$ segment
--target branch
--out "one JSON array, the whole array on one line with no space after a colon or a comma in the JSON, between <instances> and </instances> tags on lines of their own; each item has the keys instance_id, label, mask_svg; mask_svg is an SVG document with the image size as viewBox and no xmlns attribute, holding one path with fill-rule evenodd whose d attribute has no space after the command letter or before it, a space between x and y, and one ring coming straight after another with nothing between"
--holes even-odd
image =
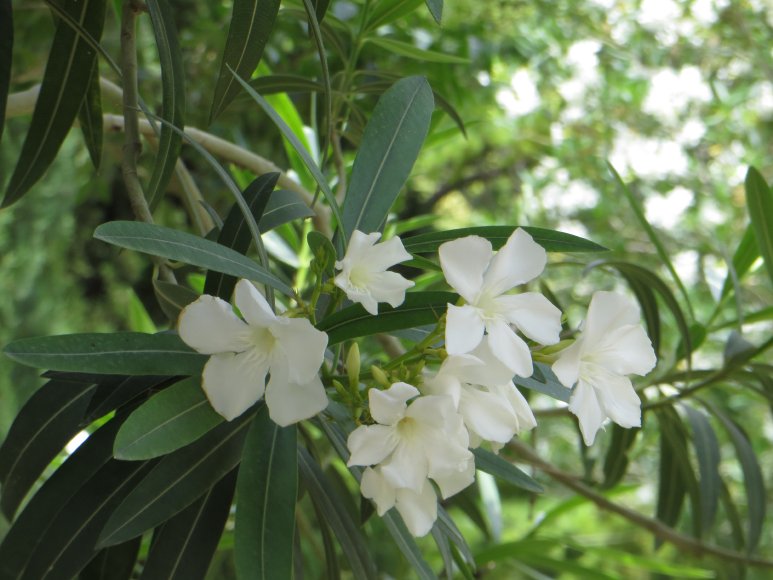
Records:
<instances>
[{"instance_id":1,"label":"branch","mask_svg":"<svg viewBox=\"0 0 773 580\"><path fill-rule=\"evenodd\" d=\"M756 567L773 569L773 561L706 544L695 538L681 534L657 520L648 517L613 502L580 481L573 475L563 471L543 460L528 446L518 440L513 440L508 447L518 453L520 458L542 471L551 478L590 500L600 508L604 510L621 516L639 527L648 531L661 540L670 543L680 549L698 556L711 555L730 561Z\"/></svg>"}]
</instances>

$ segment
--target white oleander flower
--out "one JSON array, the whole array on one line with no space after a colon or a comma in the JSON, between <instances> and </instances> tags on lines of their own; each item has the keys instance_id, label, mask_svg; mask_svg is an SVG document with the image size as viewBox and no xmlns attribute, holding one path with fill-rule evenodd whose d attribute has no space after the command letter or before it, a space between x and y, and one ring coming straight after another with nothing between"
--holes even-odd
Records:
<instances>
[{"instance_id":1,"label":"white oleander flower","mask_svg":"<svg viewBox=\"0 0 773 580\"><path fill-rule=\"evenodd\" d=\"M178 327L181 339L198 352L211 355L203 370L202 386L213 408L226 419L230 421L242 414L264 395L271 419L278 424L284 426L312 417L327 406L327 396L318 374L328 341L326 334L314 328L307 319L278 316L274 314L265 299L248 280L239 280L235 289L235 302L245 320L238 318L229 303L216 297L205 294L181 311ZM271 375L266 385L266 375Z\"/></svg>"},{"instance_id":2,"label":"white oleander flower","mask_svg":"<svg viewBox=\"0 0 773 580\"><path fill-rule=\"evenodd\" d=\"M411 534L416 537L422 537L430 531L437 517L437 497L432 485L429 481L425 480L421 490L417 492L408 488L396 488L384 477L379 467L373 468L369 467L364 470L361 481L361 492L363 496L374 501L378 515L383 516L391 507L396 507Z\"/></svg>"},{"instance_id":3,"label":"white oleander flower","mask_svg":"<svg viewBox=\"0 0 773 580\"><path fill-rule=\"evenodd\" d=\"M440 263L447 282L463 297L467 304L462 306L448 305L445 337L446 349L449 355L467 354L476 348L486 332L490 337L492 353L515 374L524 377L532 376L533 368L530 350L524 340L516 334L515 329L540 344L547 345L557 343L559 339L561 312L540 293L529 292L513 295L505 295L508 291L537 277L543 270L547 260L545 250L534 241L528 233L518 227L495 255L489 241L479 236L470 236L444 243L439 248Z\"/></svg>"},{"instance_id":4,"label":"white oleander flower","mask_svg":"<svg viewBox=\"0 0 773 580\"><path fill-rule=\"evenodd\" d=\"M405 300L405 291L415 284L397 273L386 270L398 263L411 259L411 255L405 250L399 237L394 237L384 242L376 243L382 235L377 232L367 234L355 229L351 237L346 254L342 260L335 262L335 268L342 271L334 278L335 285L342 289L351 301L360 303L371 315L378 314L378 302L386 302L395 308Z\"/></svg>"},{"instance_id":5,"label":"white oleander flower","mask_svg":"<svg viewBox=\"0 0 773 580\"><path fill-rule=\"evenodd\" d=\"M559 380L570 389L576 383L570 399L569 410L577 416L585 443L591 446L598 431L607 418L625 428L638 427L641 423L640 400L627 374L646 375L655 365L657 360L650 341L640 322L639 308L633 300L619 293L598 291L592 297L582 331L576 342L561 352L552 369Z\"/></svg>"},{"instance_id":6,"label":"white oleander flower","mask_svg":"<svg viewBox=\"0 0 773 580\"><path fill-rule=\"evenodd\" d=\"M455 403L469 433L471 447L478 447L482 441L490 441L496 449L509 442L513 436L536 426L536 420L526 400L512 381L513 373L492 354L488 337L484 338L471 354L449 355L443 362L436 375L426 380L423 386L423 391L430 394L444 394L450 396Z\"/></svg>"}]
</instances>

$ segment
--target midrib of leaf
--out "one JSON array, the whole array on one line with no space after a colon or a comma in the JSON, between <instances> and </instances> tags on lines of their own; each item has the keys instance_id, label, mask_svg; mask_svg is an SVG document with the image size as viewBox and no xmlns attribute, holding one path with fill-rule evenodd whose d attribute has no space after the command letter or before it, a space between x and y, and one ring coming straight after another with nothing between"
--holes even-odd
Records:
<instances>
[{"instance_id":1,"label":"midrib of leaf","mask_svg":"<svg viewBox=\"0 0 773 580\"><path fill-rule=\"evenodd\" d=\"M165 421L157 425L152 429L143 434L140 438L135 439L133 443L121 449L121 455L126 455L126 451L131 449L137 445L137 444L172 422L177 420L185 415L194 411L203 405L207 404L207 400L202 400L182 411L170 417Z\"/></svg>"},{"instance_id":2,"label":"midrib of leaf","mask_svg":"<svg viewBox=\"0 0 773 580\"><path fill-rule=\"evenodd\" d=\"M214 487L208 491L204 497L200 507L190 527L183 543L183 548L180 550L168 577L170 578L174 578L177 570L182 560L183 555L193 533L206 507L207 502L214 491Z\"/></svg>"},{"instance_id":3,"label":"midrib of leaf","mask_svg":"<svg viewBox=\"0 0 773 580\"><path fill-rule=\"evenodd\" d=\"M248 34L242 46L242 49L237 62L233 70L238 71L242 63L255 28L254 24L255 20L255 15L257 11L258 4L260 0L253 0L253 9L249 19L250 23ZM222 95L218 104L218 115L222 110L222 103L230 90L234 80L234 76L232 75L228 79L227 84L222 92ZM223 57L225 61L225 53Z\"/></svg>"},{"instance_id":4,"label":"midrib of leaf","mask_svg":"<svg viewBox=\"0 0 773 580\"><path fill-rule=\"evenodd\" d=\"M170 63L173 61L173 57L170 46L166 23L160 13L162 9L158 6L159 15L158 19L160 24L159 33L163 40L159 45L159 50L165 53L163 57L160 54L160 60ZM171 103L170 111L165 111L165 115L171 119L175 117L174 113L177 109L177 96L175 90L170 90L169 95ZM166 146L163 152L159 148L159 157L163 159L167 157L169 152L172 148L173 143L170 137L165 144ZM171 74L174 74L174 69L170 66ZM172 89L174 89L174 81L172 81Z\"/></svg>"}]
</instances>

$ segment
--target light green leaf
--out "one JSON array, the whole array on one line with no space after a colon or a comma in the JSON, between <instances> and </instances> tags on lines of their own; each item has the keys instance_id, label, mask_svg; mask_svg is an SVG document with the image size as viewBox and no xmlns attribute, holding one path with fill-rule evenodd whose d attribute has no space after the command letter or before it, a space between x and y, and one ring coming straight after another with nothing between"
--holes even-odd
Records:
<instances>
[{"instance_id":1,"label":"light green leaf","mask_svg":"<svg viewBox=\"0 0 773 580\"><path fill-rule=\"evenodd\" d=\"M199 375L208 357L192 350L175 334L147 334L127 333L99 333L77 334L22 339L11 343L4 348L4 353L12 359L25 365L52 370L104 374L145 375Z\"/></svg>"},{"instance_id":2,"label":"light green leaf","mask_svg":"<svg viewBox=\"0 0 773 580\"><path fill-rule=\"evenodd\" d=\"M747 173L745 184L746 189L747 207L756 238L759 252L765 263L770 278L773 283L773 194L761 174L755 168L750 167Z\"/></svg>"},{"instance_id":3,"label":"light green leaf","mask_svg":"<svg viewBox=\"0 0 773 580\"><path fill-rule=\"evenodd\" d=\"M291 578L293 567L293 548L295 528L295 509L298 487L297 436L296 425L281 428L270 419L267 408L264 404L258 413L247 435L237 482L237 504L235 526L235 559L237 574L240 579L260 579Z\"/></svg>"},{"instance_id":4,"label":"light green leaf","mask_svg":"<svg viewBox=\"0 0 773 580\"><path fill-rule=\"evenodd\" d=\"M223 418L214 411L201 388L201 379L197 376L179 382L161 391L144 403L131 414L118 432L114 445L114 457L123 460L137 460L150 459L170 453L195 441L222 422Z\"/></svg>"},{"instance_id":5,"label":"light green leaf","mask_svg":"<svg viewBox=\"0 0 773 580\"><path fill-rule=\"evenodd\" d=\"M473 450L475 457L476 468L492 475L500 479L517 487L533 493L541 493L544 491L543 487L529 476L514 465L501 457L489 451L482 448L477 448Z\"/></svg>"},{"instance_id":6,"label":"light green leaf","mask_svg":"<svg viewBox=\"0 0 773 580\"><path fill-rule=\"evenodd\" d=\"M431 88L424 77L408 77L397 82L381 96L366 127L354 162L343 208L343 235L347 241L356 229L366 233L378 231L409 175L428 132L434 105Z\"/></svg>"},{"instance_id":7,"label":"light green leaf","mask_svg":"<svg viewBox=\"0 0 773 580\"><path fill-rule=\"evenodd\" d=\"M258 93L264 95L268 95L276 93L297 92L324 92L324 86L320 83L304 76L287 74L274 74L257 77L249 81L249 85Z\"/></svg>"},{"instance_id":8,"label":"light green leaf","mask_svg":"<svg viewBox=\"0 0 773 580\"><path fill-rule=\"evenodd\" d=\"M268 285L288 295L292 295L292 291L285 283L262 267L243 255L229 248L191 234L157 225L130 221L117 221L103 224L96 229L94 237L114 245L186 263L241 278L245 278Z\"/></svg>"},{"instance_id":9,"label":"light green leaf","mask_svg":"<svg viewBox=\"0 0 773 580\"><path fill-rule=\"evenodd\" d=\"M376 3L368 15L365 30L372 31L384 25L397 20L416 10L422 4L422 0L382 0Z\"/></svg>"},{"instance_id":10,"label":"light green leaf","mask_svg":"<svg viewBox=\"0 0 773 580\"><path fill-rule=\"evenodd\" d=\"M384 37L377 36L367 38L367 42L395 54L425 62L431 62L445 64L463 64L470 63L468 59L449 54L419 48L409 43Z\"/></svg>"}]
</instances>

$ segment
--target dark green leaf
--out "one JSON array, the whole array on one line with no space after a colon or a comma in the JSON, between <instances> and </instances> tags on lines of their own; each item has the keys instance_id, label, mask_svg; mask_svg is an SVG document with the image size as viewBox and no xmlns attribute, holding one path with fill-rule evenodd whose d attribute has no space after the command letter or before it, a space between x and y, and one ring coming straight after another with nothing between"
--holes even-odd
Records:
<instances>
[{"instance_id":1,"label":"dark green leaf","mask_svg":"<svg viewBox=\"0 0 773 580\"><path fill-rule=\"evenodd\" d=\"M719 444L715 433L710 423L704 413L687 405L683 405L684 410L691 425L693 446L698 460L701 515L702 530L704 534L708 532L713 524L715 517L719 499L721 484L721 478L719 473L720 453Z\"/></svg>"},{"instance_id":2,"label":"dark green leaf","mask_svg":"<svg viewBox=\"0 0 773 580\"><path fill-rule=\"evenodd\" d=\"M264 405L258 413L247 435L237 485L237 505L235 527L235 560L238 577L269 580L292 577L293 553L293 540L295 532L295 509L298 486L297 439L295 425L283 428L274 423L269 417L268 408Z\"/></svg>"},{"instance_id":3,"label":"dark green leaf","mask_svg":"<svg viewBox=\"0 0 773 580\"><path fill-rule=\"evenodd\" d=\"M436 252L439 246L445 242L471 235L476 235L488 239L492 244L493 249L497 250L502 247L513 232L518 226L482 226L456 229L417 235L403 239L403 244L407 251L413 253L423 253ZM574 235L547 229L528 226L520 228L525 231L540 245L547 251L556 252L592 252L607 251L607 248Z\"/></svg>"},{"instance_id":4,"label":"dark green leaf","mask_svg":"<svg viewBox=\"0 0 773 580\"><path fill-rule=\"evenodd\" d=\"M288 190L276 190L272 194L259 222L259 228L262 233L267 232L291 221L311 217L316 214L301 197L298 193Z\"/></svg>"},{"instance_id":5,"label":"dark green leaf","mask_svg":"<svg viewBox=\"0 0 773 580\"><path fill-rule=\"evenodd\" d=\"M448 303L455 303L459 296L448 292L407 292L404 303L396 308L383 306L377 316L371 315L359 304L344 309L327 317L318 324L317 328L327 333L330 345L353 338L436 323L445 312Z\"/></svg>"},{"instance_id":6,"label":"dark green leaf","mask_svg":"<svg viewBox=\"0 0 773 580\"><path fill-rule=\"evenodd\" d=\"M100 547L117 544L134 537L162 523L181 511L205 493L218 481L238 465L246 432L254 413L249 411L236 420L218 426L196 442L162 458L149 474L133 488L131 492L115 510L102 531L99 540Z\"/></svg>"},{"instance_id":7,"label":"dark green leaf","mask_svg":"<svg viewBox=\"0 0 773 580\"><path fill-rule=\"evenodd\" d=\"M366 27L366 30L374 30L384 25L399 19L415 10L422 4L422 0L382 0L374 5L368 15Z\"/></svg>"},{"instance_id":8,"label":"dark green leaf","mask_svg":"<svg viewBox=\"0 0 773 580\"><path fill-rule=\"evenodd\" d=\"M513 381L517 386L531 389L561 401L568 402L571 394L571 389L566 388L557 378L549 366L543 363L534 363L534 375L531 377L526 377L514 376ZM536 377L541 374L544 380L538 380Z\"/></svg>"},{"instance_id":9,"label":"dark green leaf","mask_svg":"<svg viewBox=\"0 0 773 580\"><path fill-rule=\"evenodd\" d=\"M93 236L111 244L174 260L178 260L189 264L266 284L288 295L292 295L292 291L287 285L274 275L242 254L218 244L191 234L160 226L140 222L116 221L100 225Z\"/></svg>"},{"instance_id":10,"label":"dark green leaf","mask_svg":"<svg viewBox=\"0 0 773 580\"><path fill-rule=\"evenodd\" d=\"M443 9L443 0L425 0L427 6L429 10L437 24L441 24L442 15Z\"/></svg>"},{"instance_id":11,"label":"dark green leaf","mask_svg":"<svg viewBox=\"0 0 773 580\"><path fill-rule=\"evenodd\" d=\"M107 374L146 375L199 375L208 357L191 350L176 334L126 333L77 334L24 339L13 342L5 347L4 352L13 360L30 366L55 370Z\"/></svg>"},{"instance_id":12,"label":"dark green leaf","mask_svg":"<svg viewBox=\"0 0 773 580\"><path fill-rule=\"evenodd\" d=\"M275 74L258 77L249 81L249 85L258 93L264 95L289 92L324 92L324 85L305 76L285 74Z\"/></svg>"},{"instance_id":13,"label":"dark green leaf","mask_svg":"<svg viewBox=\"0 0 773 580\"><path fill-rule=\"evenodd\" d=\"M541 493L544 491L542 486L525 473L508 461L501 457L487 450L481 448L477 448L473 450L475 457L476 469L483 471L517 487L535 493Z\"/></svg>"},{"instance_id":14,"label":"dark green leaf","mask_svg":"<svg viewBox=\"0 0 773 580\"><path fill-rule=\"evenodd\" d=\"M248 224L238 204L234 204L228 214L217 238L217 243L241 254L246 254L250 246L252 239ZM261 176L252 181L244 191L243 196L256 222L260 221L278 179L279 173L270 173ZM216 271L210 271L207 276L204 289L205 294L216 296L228 301L231 297L237 281L236 277L224 275Z\"/></svg>"},{"instance_id":15,"label":"dark green leaf","mask_svg":"<svg viewBox=\"0 0 773 580\"><path fill-rule=\"evenodd\" d=\"M2 141L2 136L3 132L7 99L10 89L10 85L13 45L13 12L11 0L0 0L0 141Z\"/></svg>"},{"instance_id":16,"label":"dark green leaf","mask_svg":"<svg viewBox=\"0 0 773 580\"><path fill-rule=\"evenodd\" d=\"M103 549L96 556L80 573L78 580L131 580L141 543L141 538L138 537L122 544Z\"/></svg>"},{"instance_id":17,"label":"dark green leaf","mask_svg":"<svg viewBox=\"0 0 773 580\"><path fill-rule=\"evenodd\" d=\"M203 580L216 549L224 527L228 519L236 481L236 469L217 483L201 498L164 523L157 531L154 537L147 560L144 565L141 580Z\"/></svg>"},{"instance_id":18,"label":"dark green leaf","mask_svg":"<svg viewBox=\"0 0 773 580\"><path fill-rule=\"evenodd\" d=\"M172 125L180 129L184 128L185 106L185 96L184 73L181 53L174 21L174 15L167 0L147 0L146 5L149 12L158 52L161 71L162 97L162 116ZM163 124L160 130L159 146L155 158L153 170L146 193L151 208L155 207L163 194L174 171L181 147L182 140L179 134L170 129L169 125Z\"/></svg>"},{"instance_id":19,"label":"dark green leaf","mask_svg":"<svg viewBox=\"0 0 773 580\"><path fill-rule=\"evenodd\" d=\"M165 376L155 376L149 375L123 377L114 375L103 375L96 378L97 390L92 399L88 410L87 423L97 420L118 408L144 395L149 391L161 389L178 379Z\"/></svg>"},{"instance_id":20,"label":"dark green leaf","mask_svg":"<svg viewBox=\"0 0 773 580\"><path fill-rule=\"evenodd\" d=\"M760 173L755 168L750 167L747 173L745 184L746 191L747 207L757 242L758 249L765 263L771 281L773 282L773 193Z\"/></svg>"},{"instance_id":21,"label":"dark green leaf","mask_svg":"<svg viewBox=\"0 0 773 580\"><path fill-rule=\"evenodd\" d=\"M443 506L439 504L438 509L438 515L436 523L436 527L440 529L459 551L466 562L475 567L475 561L471 550L464 537L449 514Z\"/></svg>"},{"instance_id":22,"label":"dark green leaf","mask_svg":"<svg viewBox=\"0 0 773 580\"><path fill-rule=\"evenodd\" d=\"M124 423L117 435L114 447L114 457L123 460L136 460L151 459L177 450L195 441L214 428L224 420L213 410L202 389L200 377L191 377L163 390L152 397L133 412Z\"/></svg>"},{"instance_id":23,"label":"dark green leaf","mask_svg":"<svg viewBox=\"0 0 773 580\"><path fill-rule=\"evenodd\" d=\"M180 313L185 307L196 300L200 295L185 286L180 285L160 280L153 279L153 289L160 307L171 321L176 323Z\"/></svg>"},{"instance_id":24,"label":"dark green leaf","mask_svg":"<svg viewBox=\"0 0 773 580\"><path fill-rule=\"evenodd\" d=\"M23 196L43 174L53 160L76 117L88 90L96 54L70 26L59 26L55 33L44 76L28 133L23 144L20 156L10 180L3 203L4 208ZM64 9L97 40L101 35L105 14L105 0L64 0Z\"/></svg>"},{"instance_id":25,"label":"dark green leaf","mask_svg":"<svg viewBox=\"0 0 773 580\"><path fill-rule=\"evenodd\" d=\"M381 517L386 527L395 543L421 580L432 580L437 578L429 565L424 558L422 553L415 540L406 527L398 512L394 509L390 509Z\"/></svg>"},{"instance_id":26,"label":"dark green leaf","mask_svg":"<svg viewBox=\"0 0 773 580\"><path fill-rule=\"evenodd\" d=\"M330 145L330 139L332 135L333 128L332 107L332 89L326 51L323 37L317 17L317 12L312 0L302 0L306 15L309 28L310 34L314 41L320 63L322 82L324 87L324 91L323 95L324 99L324 121L320 123L321 127L318 129L323 137L320 149L325 152Z\"/></svg>"},{"instance_id":27,"label":"dark green leaf","mask_svg":"<svg viewBox=\"0 0 773 580\"><path fill-rule=\"evenodd\" d=\"M347 241L356 229L366 233L378 231L410 173L429 129L434 103L431 88L424 77L408 77L397 82L380 97L366 128L354 162L343 208L343 235Z\"/></svg>"},{"instance_id":28,"label":"dark green leaf","mask_svg":"<svg viewBox=\"0 0 773 580\"><path fill-rule=\"evenodd\" d=\"M603 467L604 476L603 489L609 489L615 486L621 481L625 474L630 461L629 456L629 452L641 429L627 429L615 424L612 427L612 435L610 445L607 451Z\"/></svg>"},{"instance_id":29,"label":"dark green leaf","mask_svg":"<svg viewBox=\"0 0 773 580\"><path fill-rule=\"evenodd\" d=\"M94 168L98 170L101 162L103 129L103 122L99 76L98 60L94 59L93 71L90 77L88 89L85 95L78 114L81 130Z\"/></svg>"},{"instance_id":30,"label":"dark green leaf","mask_svg":"<svg viewBox=\"0 0 773 580\"><path fill-rule=\"evenodd\" d=\"M336 254L335 249L332 243L326 236L319 232L311 230L307 236L307 242L314 258L313 257L312 271L316 272L319 274L323 273L329 276L334 275L334 267L336 259Z\"/></svg>"},{"instance_id":31,"label":"dark green leaf","mask_svg":"<svg viewBox=\"0 0 773 580\"><path fill-rule=\"evenodd\" d=\"M356 578L369 579L377 578L376 568L365 540L359 527L351 518L347 510L342 508L342 501L331 487L323 472L305 448L299 448L298 453L299 472L311 499L318 508L338 539L342 549L349 562L352 572Z\"/></svg>"},{"instance_id":32,"label":"dark green leaf","mask_svg":"<svg viewBox=\"0 0 773 580\"><path fill-rule=\"evenodd\" d=\"M626 276L626 281L633 292L641 308L642 315L646 323L647 333L656 356L660 355L661 330L659 309L655 293L651 286L634 276ZM681 340L682 350L682 358L687 354L684 348L684 342Z\"/></svg>"},{"instance_id":33,"label":"dark green leaf","mask_svg":"<svg viewBox=\"0 0 773 580\"><path fill-rule=\"evenodd\" d=\"M40 387L25 404L16 417L0 449L0 482L2 486L2 498L0 505L4 513L10 521L21 502L47 466L81 428L91 399L96 391L95 385L52 380Z\"/></svg>"},{"instance_id":34,"label":"dark green leaf","mask_svg":"<svg viewBox=\"0 0 773 580\"><path fill-rule=\"evenodd\" d=\"M280 0L234 0L232 14L210 115L210 123L221 113L239 92L239 87L229 69L233 70L239 77L248 79L259 63L279 10Z\"/></svg>"}]
</instances>

